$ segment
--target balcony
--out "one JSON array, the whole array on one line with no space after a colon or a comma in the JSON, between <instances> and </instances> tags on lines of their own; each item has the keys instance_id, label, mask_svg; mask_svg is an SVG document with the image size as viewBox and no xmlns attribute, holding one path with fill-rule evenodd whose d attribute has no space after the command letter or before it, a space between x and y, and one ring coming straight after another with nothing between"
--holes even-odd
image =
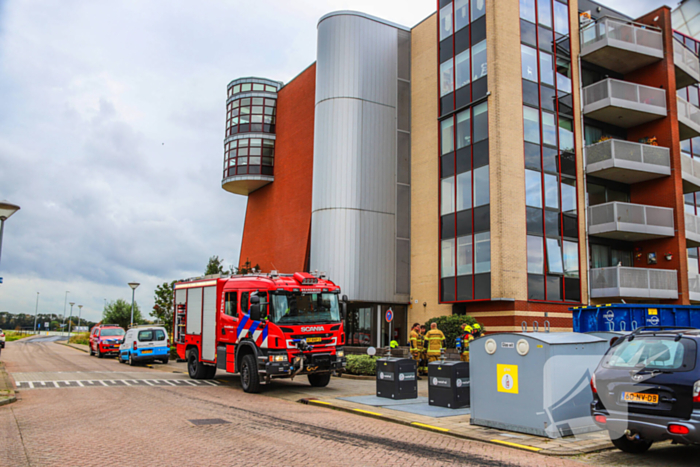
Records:
<instances>
[{"instance_id":1,"label":"balcony","mask_svg":"<svg viewBox=\"0 0 700 467\"><path fill-rule=\"evenodd\" d=\"M270 175L254 174L248 174L244 175L231 175L222 179L222 188L227 191L236 194L247 196L252 192L274 181L274 176Z\"/></svg>"},{"instance_id":2,"label":"balcony","mask_svg":"<svg viewBox=\"0 0 700 467\"><path fill-rule=\"evenodd\" d=\"M683 183L683 193L691 193L700 191L700 159L689 157L681 154L681 171Z\"/></svg>"},{"instance_id":3,"label":"balcony","mask_svg":"<svg viewBox=\"0 0 700 467\"><path fill-rule=\"evenodd\" d=\"M617 126L628 128L662 118L667 115L666 104L666 90L608 78L583 88L584 98L583 113L588 117Z\"/></svg>"},{"instance_id":4,"label":"balcony","mask_svg":"<svg viewBox=\"0 0 700 467\"><path fill-rule=\"evenodd\" d=\"M674 237L674 228L673 209L646 205L618 202L610 202L603 204L595 205L588 208L589 235L613 239L629 241L638 241L666 237Z\"/></svg>"},{"instance_id":5,"label":"balcony","mask_svg":"<svg viewBox=\"0 0 700 467\"><path fill-rule=\"evenodd\" d=\"M638 69L663 59L663 37L660 29L641 24L604 16L581 30L581 58L588 62L622 74Z\"/></svg>"},{"instance_id":6,"label":"balcony","mask_svg":"<svg viewBox=\"0 0 700 467\"><path fill-rule=\"evenodd\" d=\"M686 212L685 215L685 224L686 244L687 248L691 248L700 246L700 217Z\"/></svg>"},{"instance_id":7,"label":"balcony","mask_svg":"<svg viewBox=\"0 0 700 467\"><path fill-rule=\"evenodd\" d=\"M699 109L682 98L677 96L678 118L680 141L700 136L700 109Z\"/></svg>"},{"instance_id":8,"label":"balcony","mask_svg":"<svg viewBox=\"0 0 700 467\"><path fill-rule=\"evenodd\" d=\"M654 269L626 267L591 268L590 275L591 298L598 298L678 299L677 270Z\"/></svg>"},{"instance_id":9,"label":"balcony","mask_svg":"<svg viewBox=\"0 0 700 467\"><path fill-rule=\"evenodd\" d=\"M697 55L674 37L673 43L674 59L676 82L677 89L681 89L690 85L700 82L700 61Z\"/></svg>"},{"instance_id":10,"label":"balcony","mask_svg":"<svg viewBox=\"0 0 700 467\"><path fill-rule=\"evenodd\" d=\"M689 298L691 302L700 302L700 275L691 273L689 273L688 278L689 294Z\"/></svg>"},{"instance_id":11,"label":"balcony","mask_svg":"<svg viewBox=\"0 0 700 467\"><path fill-rule=\"evenodd\" d=\"M611 139L585 147L586 173L601 178L628 184L637 183L670 175L670 151L666 148L619 140Z\"/></svg>"}]
</instances>

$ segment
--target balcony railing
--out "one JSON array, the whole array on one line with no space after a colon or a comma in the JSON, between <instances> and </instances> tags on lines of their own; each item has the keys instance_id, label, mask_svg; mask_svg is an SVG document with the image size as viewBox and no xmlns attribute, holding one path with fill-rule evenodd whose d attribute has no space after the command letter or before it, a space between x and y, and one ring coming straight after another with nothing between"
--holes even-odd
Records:
<instances>
[{"instance_id":1,"label":"balcony railing","mask_svg":"<svg viewBox=\"0 0 700 467\"><path fill-rule=\"evenodd\" d=\"M583 111L586 116L611 124L627 128L635 126L661 118L667 115L665 90L609 78L583 88L584 98L584 106Z\"/></svg>"},{"instance_id":2,"label":"balcony railing","mask_svg":"<svg viewBox=\"0 0 700 467\"><path fill-rule=\"evenodd\" d=\"M615 297L669 299L678 299L677 270L672 270L625 267L591 268L590 275L591 298L604 298Z\"/></svg>"},{"instance_id":3,"label":"balcony railing","mask_svg":"<svg viewBox=\"0 0 700 467\"><path fill-rule=\"evenodd\" d=\"M589 225L589 235L629 241L637 241L649 239L674 236L674 228L673 209L669 208L619 202L610 202L589 207L588 221Z\"/></svg>"},{"instance_id":4,"label":"balcony railing","mask_svg":"<svg viewBox=\"0 0 700 467\"><path fill-rule=\"evenodd\" d=\"M692 158L681 154L681 171L683 183L683 193L691 193L700 191L700 159L696 158Z\"/></svg>"},{"instance_id":5,"label":"balcony railing","mask_svg":"<svg viewBox=\"0 0 700 467\"><path fill-rule=\"evenodd\" d=\"M700 109L682 98L677 96L679 132L680 140L686 140L700 135Z\"/></svg>"},{"instance_id":6,"label":"balcony railing","mask_svg":"<svg viewBox=\"0 0 700 467\"><path fill-rule=\"evenodd\" d=\"M690 301L695 302L700 302L700 275L691 273L689 273L688 278L689 293L689 297Z\"/></svg>"},{"instance_id":7,"label":"balcony railing","mask_svg":"<svg viewBox=\"0 0 700 467\"><path fill-rule=\"evenodd\" d=\"M597 177L629 184L645 181L670 175L670 149L658 146L654 146L627 141L611 139L585 147L586 172Z\"/></svg>"},{"instance_id":8,"label":"balcony railing","mask_svg":"<svg viewBox=\"0 0 700 467\"><path fill-rule=\"evenodd\" d=\"M686 212L685 215L685 222L686 244L688 248L700 246L700 217Z\"/></svg>"},{"instance_id":9,"label":"balcony railing","mask_svg":"<svg viewBox=\"0 0 700 467\"><path fill-rule=\"evenodd\" d=\"M677 89L681 89L690 85L700 82L700 60L697 55L678 40L674 38L673 42L674 60L676 80L676 85Z\"/></svg>"},{"instance_id":10,"label":"balcony railing","mask_svg":"<svg viewBox=\"0 0 700 467\"><path fill-rule=\"evenodd\" d=\"M624 74L648 65L662 59L664 55L663 46L663 37L659 28L609 17L604 17L581 29L581 58L586 61L611 70Z\"/></svg>"}]
</instances>

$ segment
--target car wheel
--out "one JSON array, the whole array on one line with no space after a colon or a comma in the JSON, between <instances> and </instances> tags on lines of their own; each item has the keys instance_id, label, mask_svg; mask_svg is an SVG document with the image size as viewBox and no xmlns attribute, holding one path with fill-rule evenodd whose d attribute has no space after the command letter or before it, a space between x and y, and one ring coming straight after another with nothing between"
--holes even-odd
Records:
<instances>
[{"instance_id":1,"label":"car wheel","mask_svg":"<svg viewBox=\"0 0 700 467\"><path fill-rule=\"evenodd\" d=\"M241 365L240 376L242 389L248 393L258 393L260 390L260 381L255 357L250 354L244 356Z\"/></svg>"},{"instance_id":2,"label":"car wheel","mask_svg":"<svg viewBox=\"0 0 700 467\"><path fill-rule=\"evenodd\" d=\"M614 438L614 434L610 433L610 437L613 445L622 451L627 453L634 454L641 454L646 452L651 446L653 442L652 441L642 440L637 441L631 440L624 435L618 438Z\"/></svg>"},{"instance_id":3,"label":"car wheel","mask_svg":"<svg viewBox=\"0 0 700 467\"><path fill-rule=\"evenodd\" d=\"M92 348L92 346L93 345L89 344L89 354L90 356L94 356L94 352Z\"/></svg>"},{"instance_id":4,"label":"car wheel","mask_svg":"<svg viewBox=\"0 0 700 467\"><path fill-rule=\"evenodd\" d=\"M135 366L136 364L136 362L134 361L131 353L129 353L128 360L128 362L130 366Z\"/></svg>"},{"instance_id":5,"label":"car wheel","mask_svg":"<svg viewBox=\"0 0 700 467\"><path fill-rule=\"evenodd\" d=\"M325 387L329 384L331 377L331 373L324 373L322 374L309 374L308 379L311 386L316 387Z\"/></svg>"},{"instance_id":6,"label":"car wheel","mask_svg":"<svg viewBox=\"0 0 700 467\"><path fill-rule=\"evenodd\" d=\"M191 379L206 379L206 371L204 365L199 360L198 350L196 348L192 348L189 352L187 356L188 368L188 373Z\"/></svg>"},{"instance_id":7,"label":"car wheel","mask_svg":"<svg viewBox=\"0 0 700 467\"><path fill-rule=\"evenodd\" d=\"M167 357L163 359L162 358L162 363L164 364L168 364L169 360L169 358Z\"/></svg>"},{"instance_id":8,"label":"car wheel","mask_svg":"<svg viewBox=\"0 0 700 467\"><path fill-rule=\"evenodd\" d=\"M103 354L99 348L98 346L96 353L98 358L103 358Z\"/></svg>"}]
</instances>

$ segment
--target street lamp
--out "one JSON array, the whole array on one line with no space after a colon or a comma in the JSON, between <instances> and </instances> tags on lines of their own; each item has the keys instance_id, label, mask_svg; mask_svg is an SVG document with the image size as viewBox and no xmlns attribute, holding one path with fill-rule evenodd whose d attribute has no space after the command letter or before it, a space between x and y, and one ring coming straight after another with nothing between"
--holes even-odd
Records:
<instances>
[{"instance_id":1,"label":"street lamp","mask_svg":"<svg viewBox=\"0 0 700 467\"><path fill-rule=\"evenodd\" d=\"M37 296L35 313L34 332L36 333L37 320L38 312L38 305L40 292L37 292Z\"/></svg>"},{"instance_id":2,"label":"street lamp","mask_svg":"<svg viewBox=\"0 0 700 467\"><path fill-rule=\"evenodd\" d=\"M69 303L71 307L70 310L69 326L68 335L68 340L70 340L70 336L72 319L72 313L73 307L75 304L75 302L71 302Z\"/></svg>"},{"instance_id":3,"label":"street lamp","mask_svg":"<svg viewBox=\"0 0 700 467\"><path fill-rule=\"evenodd\" d=\"M62 321L62 327L64 327L65 323L65 318L67 299L67 295L71 292L67 291L65 292L64 305L64 311Z\"/></svg>"},{"instance_id":4,"label":"street lamp","mask_svg":"<svg viewBox=\"0 0 700 467\"><path fill-rule=\"evenodd\" d=\"M132 289L132 298L131 317L131 321L130 326L133 326L134 303L135 288L136 289L140 284L135 282L128 283L128 284Z\"/></svg>"},{"instance_id":5,"label":"street lamp","mask_svg":"<svg viewBox=\"0 0 700 467\"><path fill-rule=\"evenodd\" d=\"M78 326L79 328L80 324L82 309L83 305L78 305L79 309L79 319Z\"/></svg>"},{"instance_id":6,"label":"street lamp","mask_svg":"<svg viewBox=\"0 0 700 467\"><path fill-rule=\"evenodd\" d=\"M6 201L0 201L0 255L1 257L2 245L2 241L4 228L4 224L5 220L12 216L12 215L21 208L19 206L12 204Z\"/></svg>"}]
</instances>

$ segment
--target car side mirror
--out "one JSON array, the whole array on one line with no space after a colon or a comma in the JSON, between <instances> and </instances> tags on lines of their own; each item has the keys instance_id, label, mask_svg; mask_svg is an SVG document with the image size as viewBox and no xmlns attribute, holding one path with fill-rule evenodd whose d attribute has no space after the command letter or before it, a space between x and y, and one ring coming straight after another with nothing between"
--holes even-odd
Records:
<instances>
[{"instance_id":1,"label":"car side mirror","mask_svg":"<svg viewBox=\"0 0 700 467\"><path fill-rule=\"evenodd\" d=\"M347 314L348 299L347 295L343 295L341 299L341 321L345 321Z\"/></svg>"},{"instance_id":2,"label":"car side mirror","mask_svg":"<svg viewBox=\"0 0 700 467\"><path fill-rule=\"evenodd\" d=\"M250 319L254 321L260 321L261 317L261 312L259 303L254 303L251 305L250 312Z\"/></svg>"},{"instance_id":3,"label":"car side mirror","mask_svg":"<svg viewBox=\"0 0 700 467\"><path fill-rule=\"evenodd\" d=\"M255 295L254 295L250 297L250 304L258 304L260 303L260 299L259 296Z\"/></svg>"}]
</instances>

